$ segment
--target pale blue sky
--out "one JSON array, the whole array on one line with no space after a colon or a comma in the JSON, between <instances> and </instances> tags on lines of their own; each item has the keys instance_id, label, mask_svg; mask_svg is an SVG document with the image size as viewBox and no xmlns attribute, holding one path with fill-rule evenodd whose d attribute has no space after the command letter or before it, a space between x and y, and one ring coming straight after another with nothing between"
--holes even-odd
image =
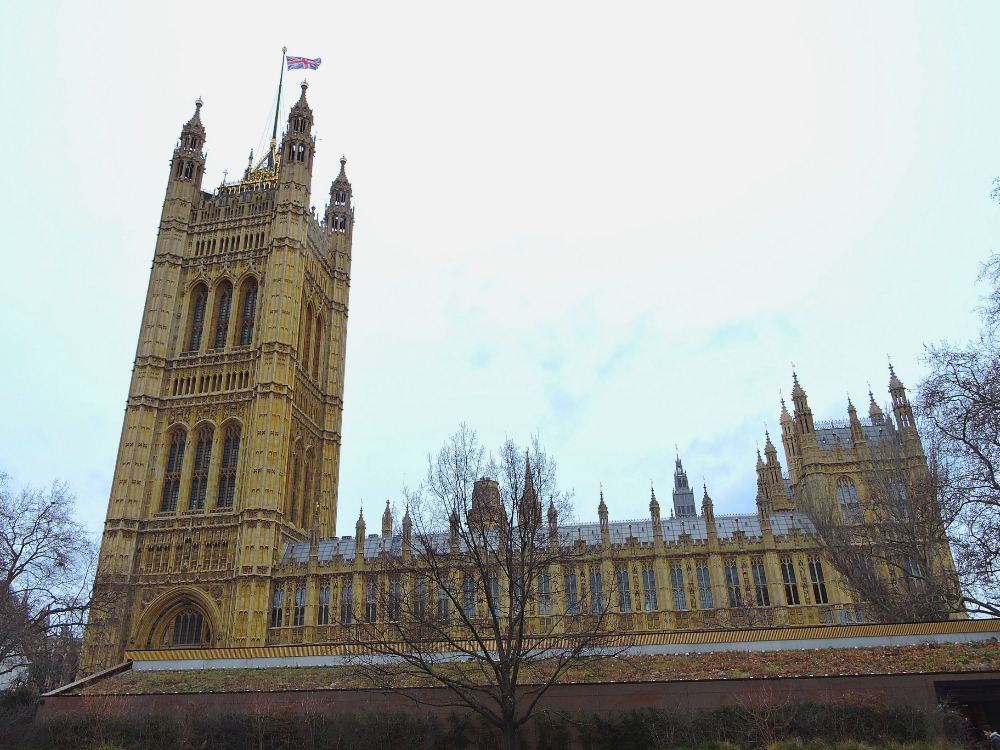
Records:
<instances>
[{"instance_id":1,"label":"pale blue sky","mask_svg":"<svg viewBox=\"0 0 1000 750\"><path fill-rule=\"evenodd\" d=\"M324 58L320 70L308 74L319 142L313 193L319 208L345 152L356 204L339 529L351 530L361 498L377 507L423 476L427 457L464 419L491 445L537 431L560 464L561 485L576 488L578 516L595 518L599 481L615 519L646 515L650 478L668 499L675 442L696 482L705 474L719 513L753 509L755 444L777 420L779 388L788 391L793 360L817 418L843 417L847 391L862 405L869 382L884 401L888 352L907 386L918 382L923 342L973 334L977 264L1000 245L1000 208L988 196L1000 168L1000 6L996 3L502 3L488 9L472 3L0 3L0 133L5 150L0 202L0 466L21 483L68 479L92 528L103 521L171 150L199 95L208 136L208 187L241 169L267 126L283 44L291 54Z\"/></svg>"}]
</instances>

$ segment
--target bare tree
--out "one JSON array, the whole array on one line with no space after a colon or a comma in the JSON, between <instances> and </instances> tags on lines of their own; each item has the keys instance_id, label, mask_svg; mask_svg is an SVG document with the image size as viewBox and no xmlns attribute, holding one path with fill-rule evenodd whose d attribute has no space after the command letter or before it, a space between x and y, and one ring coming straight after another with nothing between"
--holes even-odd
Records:
<instances>
[{"instance_id":1,"label":"bare tree","mask_svg":"<svg viewBox=\"0 0 1000 750\"><path fill-rule=\"evenodd\" d=\"M825 543L824 554L840 575L852 597L871 619L883 622L937 621L965 611L958 578L949 550L952 515L941 502L941 471L932 452L929 463L921 456L907 455L892 431L882 442L866 448L867 458L861 462L862 490L857 496L838 497L827 476L807 477L800 490L800 503Z\"/></svg>"},{"instance_id":2,"label":"bare tree","mask_svg":"<svg viewBox=\"0 0 1000 750\"><path fill-rule=\"evenodd\" d=\"M1000 255L995 254L982 266L979 279L990 284L992 288L979 310L981 325L979 338L964 345L946 343L926 346L924 360L930 372L918 387L918 412L931 429L931 438L935 446L942 501L953 513L951 536L956 565L970 611L1000 617L1000 334Z\"/></svg>"},{"instance_id":3,"label":"bare tree","mask_svg":"<svg viewBox=\"0 0 1000 750\"><path fill-rule=\"evenodd\" d=\"M415 681L447 688L447 698L433 705L470 708L500 733L505 749L514 749L518 730L536 715L541 697L570 670L613 656L607 610L614 593L598 576L587 590L586 545L559 532L559 521L571 519L571 495L557 489L555 462L534 439L526 452L507 440L496 458L488 457L473 432L464 425L429 462L428 477L418 489L405 492L408 506L398 550L382 555L378 576L364 582L364 602L358 604L357 639L371 649L361 661L364 671L377 686L393 689Z\"/></svg>"},{"instance_id":4,"label":"bare tree","mask_svg":"<svg viewBox=\"0 0 1000 750\"><path fill-rule=\"evenodd\" d=\"M11 489L8 475L0 473L0 577L0 667L0 676L8 680L32 681L41 691L53 687L53 683L75 668L80 643L79 634L87 614L96 550L90 534L73 516L74 497L65 483L55 482L47 491L26 487L16 492Z\"/></svg>"}]
</instances>

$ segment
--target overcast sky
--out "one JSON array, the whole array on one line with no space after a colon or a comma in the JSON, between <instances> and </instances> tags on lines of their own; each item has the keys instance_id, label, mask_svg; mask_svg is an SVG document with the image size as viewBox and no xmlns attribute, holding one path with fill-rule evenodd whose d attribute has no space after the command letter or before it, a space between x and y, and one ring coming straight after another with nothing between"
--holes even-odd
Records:
<instances>
[{"instance_id":1,"label":"overcast sky","mask_svg":"<svg viewBox=\"0 0 1000 750\"><path fill-rule=\"evenodd\" d=\"M240 171L269 128L282 52L324 59L308 76L318 144L312 196L319 211L344 153L356 203L338 533L352 533L360 501L378 508L426 474L426 456L465 420L490 447L537 432L559 463L561 484L575 490L578 517L594 519L601 482L613 519L645 517L652 478L662 503L669 498L675 443L696 484L705 476L718 513L753 510L755 449L768 423L776 433L780 390L789 391L793 361L817 419L844 418L848 391L861 408L870 381L879 401L887 401L887 353L908 387L920 381L923 343L974 334L977 265L1000 245L1000 206L990 200L991 182L1000 172L1000 3L511 3L229 3L171 2L0 3L0 130L4 151L0 206L0 465L18 484L68 480L95 531L104 519L171 151L197 97L203 97L208 154L206 188ZM293 102L302 73L285 78Z\"/></svg>"}]
</instances>

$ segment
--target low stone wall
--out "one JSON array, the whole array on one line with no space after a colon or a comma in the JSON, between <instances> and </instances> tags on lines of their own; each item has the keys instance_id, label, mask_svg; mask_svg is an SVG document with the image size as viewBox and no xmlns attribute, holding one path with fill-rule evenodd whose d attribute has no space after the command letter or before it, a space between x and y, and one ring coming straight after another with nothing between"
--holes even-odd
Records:
<instances>
[{"instance_id":1,"label":"low stone wall","mask_svg":"<svg viewBox=\"0 0 1000 750\"><path fill-rule=\"evenodd\" d=\"M541 701L542 708L567 714L584 713L607 715L647 707L692 712L730 704L803 702L874 701L933 711L942 699L939 690L944 683L994 684L1000 697L1000 672L951 673L778 678L768 679L700 680L656 682L554 685ZM278 712L307 713L357 713L400 711L423 714L431 712L443 717L461 709L451 705L447 690L436 688L422 688L397 692L377 690L325 690L258 692L152 694L131 695L56 695L43 697L37 716L38 721L87 715L160 714L179 720L193 715L258 714Z\"/></svg>"}]
</instances>

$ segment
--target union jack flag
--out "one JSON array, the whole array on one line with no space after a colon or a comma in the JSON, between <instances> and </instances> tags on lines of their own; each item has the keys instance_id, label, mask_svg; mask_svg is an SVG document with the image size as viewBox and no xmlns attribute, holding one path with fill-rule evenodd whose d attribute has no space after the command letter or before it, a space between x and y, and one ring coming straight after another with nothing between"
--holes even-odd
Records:
<instances>
[{"instance_id":1,"label":"union jack flag","mask_svg":"<svg viewBox=\"0 0 1000 750\"><path fill-rule=\"evenodd\" d=\"M313 70L317 69L321 63L321 58L312 59L301 57L286 56L288 70L304 69Z\"/></svg>"}]
</instances>

